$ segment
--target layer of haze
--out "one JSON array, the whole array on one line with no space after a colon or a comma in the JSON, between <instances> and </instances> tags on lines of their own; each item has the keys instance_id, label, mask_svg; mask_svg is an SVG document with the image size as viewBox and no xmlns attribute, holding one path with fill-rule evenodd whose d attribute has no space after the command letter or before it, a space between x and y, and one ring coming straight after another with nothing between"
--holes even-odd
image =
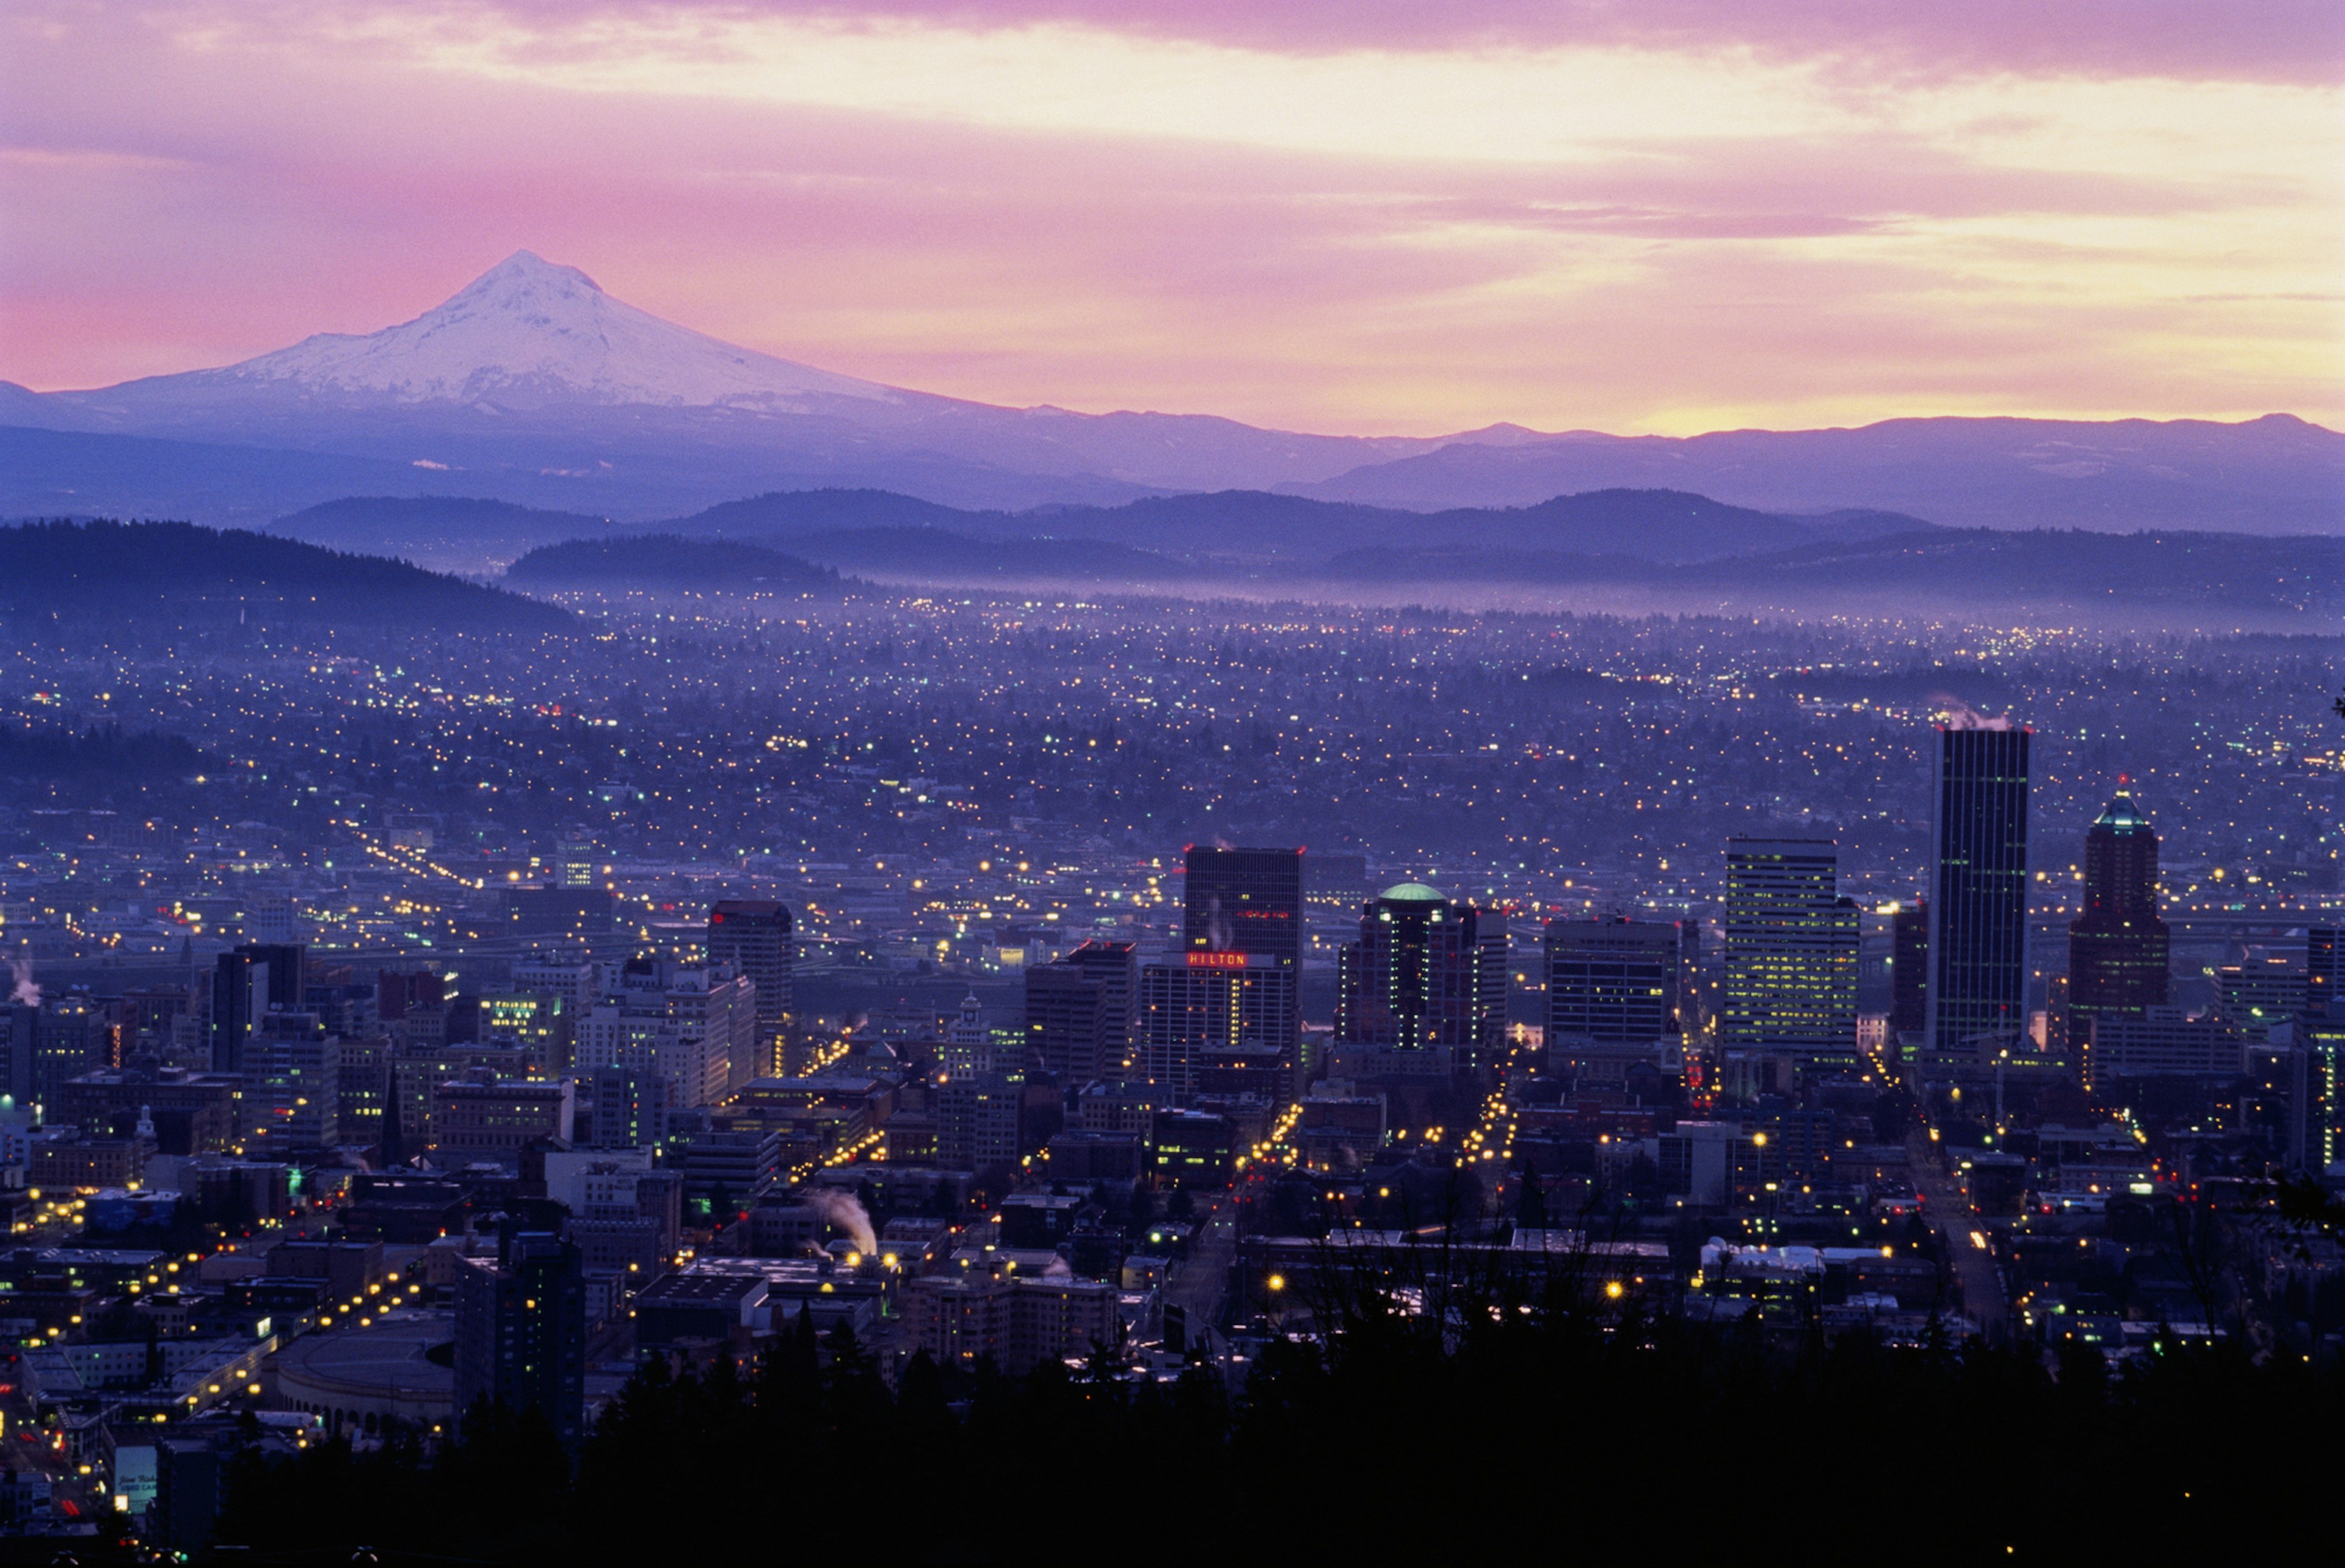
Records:
<instances>
[{"instance_id":1,"label":"layer of haze","mask_svg":"<svg viewBox=\"0 0 2345 1568\"><path fill-rule=\"evenodd\" d=\"M324 330L365 332L419 313L516 247L583 267L619 297L714 335L835 370L993 402L1214 412L1284 428L1426 433L1493 422L1680 433L1731 425L1810 426L1916 413L2345 418L2344 8L2330 4L1680 3L1239 4L1239 0L1029 0L1009 5L141 5L29 0L0 5L0 376L47 389L225 363Z\"/></svg>"}]
</instances>

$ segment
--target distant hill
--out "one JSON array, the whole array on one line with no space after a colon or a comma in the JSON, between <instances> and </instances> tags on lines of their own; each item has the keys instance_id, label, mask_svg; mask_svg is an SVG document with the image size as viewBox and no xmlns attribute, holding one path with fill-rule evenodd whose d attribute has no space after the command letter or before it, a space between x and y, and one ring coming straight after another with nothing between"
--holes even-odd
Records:
<instances>
[{"instance_id":1,"label":"distant hill","mask_svg":"<svg viewBox=\"0 0 2345 1568\"><path fill-rule=\"evenodd\" d=\"M940 529L966 538L1112 541L1160 559L1310 563L1357 548L1565 551L1576 554L1620 554L1671 563L1760 553L1807 544L1929 531L1933 525L1917 518L1877 511L1843 511L1800 519L1726 505L1703 496L1670 490L1617 490L1554 497L1532 506L1420 512L1246 491L1140 499L1114 507L1051 506L1022 512L960 511L882 491L828 490L764 496L708 510L662 526L681 533L756 538L803 551L808 534L910 528Z\"/></svg>"},{"instance_id":2,"label":"distant hill","mask_svg":"<svg viewBox=\"0 0 2345 1568\"><path fill-rule=\"evenodd\" d=\"M1534 505L1416 512L1245 491L1144 499L1116 507L1051 507L1021 513L959 511L883 492L832 491L763 497L677 521L678 531L723 527L843 571L925 583L1054 581L1167 585L1264 582L1639 587L1792 598L1852 592L1934 601L2218 607L2244 613L2296 615L2345 609L2345 544L2330 538L2161 531L2123 534L2081 530L1944 529L1903 512L1856 508L1802 517L1761 511L1674 490L1611 490L1551 498Z\"/></svg>"},{"instance_id":3,"label":"distant hill","mask_svg":"<svg viewBox=\"0 0 2345 1568\"><path fill-rule=\"evenodd\" d=\"M2345 540L2153 531L2122 536L2081 530L2012 531L1974 529L1907 533L1865 541L1813 544L1759 556L1668 566L1628 557L1530 551L1356 550L1329 560L1322 572L1330 581L1398 584L1428 582L1555 585L1630 584L1731 592L1758 591L1790 597L1853 592L1985 602L2206 606L2260 613L2345 615Z\"/></svg>"},{"instance_id":4,"label":"distant hill","mask_svg":"<svg viewBox=\"0 0 2345 1568\"><path fill-rule=\"evenodd\" d=\"M661 526L678 533L729 537L783 537L815 531L847 529L947 527L979 517L1010 519L1010 513L974 512L885 491L865 489L825 488L803 491L770 492L714 506Z\"/></svg>"},{"instance_id":5,"label":"distant hill","mask_svg":"<svg viewBox=\"0 0 2345 1568\"><path fill-rule=\"evenodd\" d=\"M1091 539L981 538L931 526L838 527L802 530L786 525L759 543L728 536L695 537L663 532L541 547L513 563L505 580L526 589L639 587L753 592L830 585L844 572L923 582L1098 582L1125 583L1178 582L1209 575L1211 570L1110 541ZM774 512L762 504L783 498L759 498L716 526L755 528L769 522ZM829 504L812 514L848 518L863 514L848 496L878 492L829 492ZM873 507L882 514L900 497L878 496ZM948 516L970 518L944 509L929 509Z\"/></svg>"},{"instance_id":6,"label":"distant hill","mask_svg":"<svg viewBox=\"0 0 2345 1568\"><path fill-rule=\"evenodd\" d=\"M475 497L357 497L319 504L276 520L267 530L336 548L396 556L440 570L497 573L542 545L584 539L662 535L744 541L844 568L893 572L923 565L916 545L901 538L854 540L848 536L926 531L1017 548L1014 563L965 552L951 556L957 572L1032 572L1045 558L1082 577L1132 573L1160 580L1241 566L1315 566L1349 550L1543 551L1626 556L1669 563L1761 554L1808 544L1863 541L1931 530L1933 524L1907 514L1859 510L1796 517L1756 511L1675 490L1615 490L1551 497L1534 505L1422 512L1241 490L1142 499L1112 506L1053 505L1021 511L959 509L868 487L765 492L655 524L632 524Z\"/></svg>"},{"instance_id":7,"label":"distant hill","mask_svg":"<svg viewBox=\"0 0 2345 1568\"><path fill-rule=\"evenodd\" d=\"M2015 599L2221 604L2242 609L2345 615L2345 539L2168 531L2114 534L2085 530L2011 531L1967 529L1793 551L1741 565L1735 573L1707 566L1699 574L1720 582L1764 581L1848 588L1929 587Z\"/></svg>"},{"instance_id":8,"label":"distant hill","mask_svg":"<svg viewBox=\"0 0 2345 1568\"><path fill-rule=\"evenodd\" d=\"M1898 531L1928 531L1934 525L1916 518L1880 514L1834 514L1829 519L1798 519L1731 505L1683 491L1613 489L1556 497L1521 508L1463 509L1419 514L1415 518L1429 531L1457 531L1485 548L1506 550L1566 550L1579 554L1622 555L1670 564L1752 555L1848 537L1851 530L1870 526Z\"/></svg>"},{"instance_id":9,"label":"distant hill","mask_svg":"<svg viewBox=\"0 0 2345 1568\"><path fill-rule=\"evenodd\" d=\"M2345 545L2328 536L2150 531L1946 529L1903 511L1865 507L1802 514L1762 511L1676 489L1611 489L1550 497L1532 504L1420 511L1249 490L1144 498L1117 505L965 511L886 491L843 487L767 493L716 506L650 529L466 498L355 500L311 509L283 523L339 540L373 536L381 549L423 540L513 540L541 530L563 532L566 553L549 557L579 583L629 580L695 589L795 571L783 558L864 577L930 585L1054 582L1166 586L1458 583L1511 587L1619 586L1731 599L1753 593L1828 608L1831 593L1935 602L2187 607L2295 617L2341 611ZM766 551L773 557L679 554L680 540ZM598 536L607 544L665 539L642 554L581 554ZM515 584L546 582L516 570Z\"/></svg>"},{"instance_id":10,"label":"distant hill","mask_svg":"<svg viewBox=\"0 0 2345 1568\"><path fill-rule=\"evenodd\" d=\"M1033 538L979 539L934 528L834 530L792 537L793 548L811 559L847 572L923 582L1060 581L1132 583L1193 581L1213 575L1207 569L1104 540Z\"/></svg>"},{"instance_id":11,"label":"distant hill","mask_svg":"<svg viewBox=\"0 0 2345 1568\"><path fill-rule=\"evenodd\" d=\"M0 425L0 518L17 520L70 515L160 516L198 520L209 526L260 526L275 516L339 497L391 493L418 487L431 476L409 462L327 452L285 450L238 444Z\"/></svg>"},{"instance_id":12,"label":"distant hill","mask_svg":"<svg viewBox=\"0 0 2345 1568\"><path fill-rule=\"evenodd\" d=\"M641 589L709 592L774 592L831 587L838 582L838 572L801 558L737 540L685 538L672 533L599 540L579 540L532 549L507 570L505 581L523 589Z\"/></svg>"},{"instance_id":13,"label":"distant hill","mask_svg":"<svg viewBox=\"0 0 2345 1568\"><path fill-rule=\"evenodd\" d=\"M242 531L215 531L180 522L98 521L86 523L47 522L0 528L0 618L15 621L174 624L333 622L554 632L568 628L573 619L559 608L379 557L348 554L294 541Z\"/></svg>"},{"instance_id":14,"label":"distant hill","mask_svg":"<svg viewBox=\"0 0 2345 1568\"><path fill-rule=\"evenodd\" d=\"M1799 431L1730 430L1681 438L1568 432L1502 446L1459 443L1367 464L1330 480L1281 484L1280 491L1329 501L1425 511L1530 503L1544 496L1603 488L1667 486L1702 492L1746 507L1798 514L1833 505L1917 513L1946 525L2010 529L2084 528L2122 532L2149 530L2333 534L2345 526L2345 436L2285 414L2230 424L2197 420L2086 421L1993 418L1897 419L1857 428Z\"/></svg>"},{"instance_id":15,"label":"distant hill","mask_svg":"<svg viewBox=\"0 0 2345 1568\"><path fill-rule=\"evenodd\" d=\"M265 531L340 550L401 558L440 570L476 570L504 565L539 545L594 536L610 531L608 521L577 513L537 509L495 500L452 496L401 497L374 496L340 499L303 509L270 522Z\"/></svg>"}]
</instances>

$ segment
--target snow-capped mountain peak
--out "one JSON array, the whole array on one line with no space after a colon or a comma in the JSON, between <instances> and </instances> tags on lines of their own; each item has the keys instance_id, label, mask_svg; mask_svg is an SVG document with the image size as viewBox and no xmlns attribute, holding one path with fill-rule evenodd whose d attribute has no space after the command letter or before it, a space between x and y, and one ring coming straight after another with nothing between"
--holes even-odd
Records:
<instances>
[{"instance_id":1,"label":"snow-capped mountain peak","mask_svg":"<svg viewBox=\"0 0 2345 1568\"><path fill-rule=\"evenodd\" d=\"M565 403L799 408L810 398L896 399L890 389L738 348L661 319L610 297L585 273L521 249L416 319L368 335L320 334L295 346L210 373L211 377L279 386L333 400L385 398L401 402L482 402L534 407Z\"/></svg>"}]
</instances>

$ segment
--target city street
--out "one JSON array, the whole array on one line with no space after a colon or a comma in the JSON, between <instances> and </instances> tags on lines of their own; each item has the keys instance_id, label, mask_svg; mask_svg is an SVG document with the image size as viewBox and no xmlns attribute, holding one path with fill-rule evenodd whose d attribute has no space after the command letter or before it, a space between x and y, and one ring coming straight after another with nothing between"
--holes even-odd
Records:
<instances>
[{"instance_id":1,"label":"city street","mask_svg":"<svg viewBox=\"0 0 2345 1568\"><path fill-rule=\"evenodd\" d=\"M1175 1266L1165 1293L1166 1305L1182 1307L1192 1335L1218 1322L1235 1245L1234 1204L1227 1195L1218 1195L1203 1211L1191 1240L1188 1259Z\"/></svg>"},{"instance_id":2,"label":"city street","mask_svg":"<svg viewBox=\"0 0 2345 1568\"><path fill-rule=\"evenodd\" d=\"M1930 1140L1925 1133L1916 1133L1909 1141L1910 1164L1917 1189L1924 1197L1924 1216L1938 1236L1950 1266L1964 1312L1989 1334L2000 1334L2007 1314L2007 1302L1999 1269L1983 1244L1985 1227L1975 1225L1965 1186L1958 1174L1944 1168L1944 1147Z\"/></svg>"}]
</instances>

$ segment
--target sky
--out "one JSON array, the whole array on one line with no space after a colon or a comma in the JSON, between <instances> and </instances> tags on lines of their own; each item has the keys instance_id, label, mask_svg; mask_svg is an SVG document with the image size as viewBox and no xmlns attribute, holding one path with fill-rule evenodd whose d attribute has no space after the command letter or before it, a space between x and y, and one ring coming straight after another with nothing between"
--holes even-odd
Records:
<instances>
[{"instance_id":1,"label":"sky","mask_svg":"<svg viewBox=\"0 0 2345 1568\"><path fill-rule=\"evenodd\" d=\"M518 248L583 268L616 297L719 338L847 374L995 403L1215 413L1290 430L1429 434L1492 423L1680 434L1727 427L1811 428L1922 413L2245 418L2278 410L2345 426L2345 6L2330 0L1987 0L1924 5L1900 0L845 0L840 4L434 4L0 0L0 377L48 390L231 362L324 330L363 333L416 316Z\"/></svg>"}]
</instances>

